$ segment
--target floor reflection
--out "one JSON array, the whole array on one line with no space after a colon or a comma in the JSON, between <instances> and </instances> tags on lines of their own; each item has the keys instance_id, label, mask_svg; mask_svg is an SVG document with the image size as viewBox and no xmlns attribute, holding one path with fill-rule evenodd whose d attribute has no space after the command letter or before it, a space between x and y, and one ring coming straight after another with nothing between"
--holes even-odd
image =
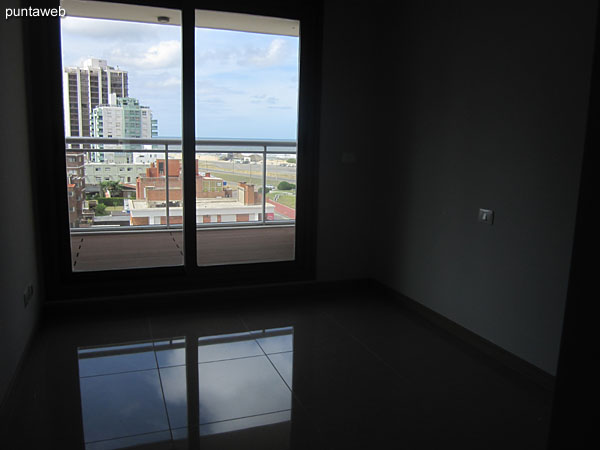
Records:
<instances>
[{"instance_id":1,"label":"floor reflection","mask_svg":"<svg viewBox=\"0 0 600 450\"><path fill-rule=\"evenodd\" d=\"M152 448L173 448L170 444L185 443L190 437L189 430L193 428L196 440L206 440L211 448L217 439L227 443L228 434L246 432L248 438L273 434L278 442L289 442L292 407L293 327L281 328L202 337L191 336L153 341L135 342L104 346L78 348L79 377L85 449ZM188 385L188 378L198 380L198 395ZM187 411L197 411L198 421L189 419ZM198 372L190 374L189 369L196 367ZM193 353L197 341L197 356Z\"/></svg>"}]
</instances>

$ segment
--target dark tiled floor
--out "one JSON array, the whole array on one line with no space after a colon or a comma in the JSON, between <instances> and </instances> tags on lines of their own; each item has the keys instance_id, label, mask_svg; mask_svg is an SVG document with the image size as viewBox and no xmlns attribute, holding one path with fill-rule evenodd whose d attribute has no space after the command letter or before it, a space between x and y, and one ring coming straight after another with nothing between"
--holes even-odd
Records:
<instances>
[{"instance_id":1,"label":"dark tiled floor","mask_svg":"<svg viewBox=\"0 0 600 450\"><path fill-rule=\"evenodd\" d=\"M83 234L74 232L71 237L72 266L74 271L106 270L148 267L179 266L183 264L183 234L181 230L174 231L135 232L110 233L103 232ZM199 266L294 260L295 226L267 226L269 227L218 229L202 229L197 232L197 262Z\"/></svg>"},{"instance_id":2,"label":"dark tiled floor","mask_svg":"<svg viewBox=\"0 0 600 450\"><path fill-rule=\"evenodd\" d=\"M121 314L115 319L109 314L75 315L48 320L35 341L11 400L12 410L2 425L3 448L270 449L392 448L405 449L545 449L552 394L498 366L469 347L375 293L367 291L337 298L311 295L310 304L298 306L304 299L298 297L290 307L256 306L250 297L245 308L209 312L191 307Z\"/></svg>"}]
</instances>

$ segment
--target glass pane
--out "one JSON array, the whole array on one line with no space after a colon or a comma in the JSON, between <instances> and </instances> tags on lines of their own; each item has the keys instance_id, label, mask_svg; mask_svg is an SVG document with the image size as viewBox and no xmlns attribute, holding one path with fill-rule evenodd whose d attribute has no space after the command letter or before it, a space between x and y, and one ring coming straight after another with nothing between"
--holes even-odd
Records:
<instances>
[{"instance_id":1,"label":"glass pane","mask_svg":"<svg viewBox=\"0 0 600 450\"><path fill-rule=\"evenodd\" d=\"M179 265L183 264L181 184L181 44L180 13L173 10L106 3L98 10L94 2L70 1L65 4L66 15L61 21L65 139L69 220L71 232L72 266L74 271L100 270Z\"/></svg>"},{"instance_id":2,"label":"glass pane","mask_svg":"<svg viewBox=\"0 0 600 450\"><path fill-rule=\"evenodd\" d=\"M198 168L196 177L196 203L197 225L216 223L253 223L262 222L263 209L262 194L263 170L261 153L241 152L214 153L196 152Z\"/></svg>"},{"instance_id":3,"label":"glass pane","mask_svg":"<svg viewBox=\"0 0 600 450\"><path fill-rule=\"evenodd\" d=\"M294 221L296 217L296 194L297 190L296 173L297 160L295 154L273 154L269 153L267 157L267 182L266 186L267 198L267 203L273 207L273 220L282 221Z\"/></svg>"},{"instance_id":4,"label":"glass pane","mask_svg":"<svg viewBox=\"0 0 600 450\"><path fill-rule=\"evenodd\" d=\"M296 157L299 57L299 22L285 19L197 10L195 39L196 131L196 159L198 164L196 185L197 261L199 265L242 263L293 260L295 235L295 190L279 194L283 203L276 202L275 195L265 195L266 191L276 189L279 182L289 180L295 185L295 164L287 163L287 167L269 166L279 161L280 154L270 154L275 149L287 152L283 161ZM276 223L288 229L273 227Z\"/></svg>"}]
</instances>

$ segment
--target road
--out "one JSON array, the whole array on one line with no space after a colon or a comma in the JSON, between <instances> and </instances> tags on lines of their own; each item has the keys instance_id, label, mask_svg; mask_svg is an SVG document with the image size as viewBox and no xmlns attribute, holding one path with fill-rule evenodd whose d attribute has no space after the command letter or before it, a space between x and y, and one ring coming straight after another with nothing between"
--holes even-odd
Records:
<instances>
[{"instance_id":1,"label":"road","mask_svg":"<svg viewBox=\"0 0 600 450\"><path fill-rule=\"evenodd\" d=\"M219 161L198 159L199 171L204 172L209 172L213 173L217 176L220 174L228 174L238 176L250 175L253 177L262 178L262 164L245 164ZM268 164L267 168L268 184L273 184L280 181L287 181L292 183L296 183L296 167L284 167Z\"/></svg>"}]
</instances>

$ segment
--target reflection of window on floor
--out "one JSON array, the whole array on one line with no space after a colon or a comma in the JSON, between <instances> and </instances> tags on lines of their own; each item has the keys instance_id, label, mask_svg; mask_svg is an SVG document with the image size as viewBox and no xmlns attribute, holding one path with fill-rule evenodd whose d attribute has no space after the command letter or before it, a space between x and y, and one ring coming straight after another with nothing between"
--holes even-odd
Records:
<instances>
[{"instance_id":1,"label":"reflection of window on floor","mask_svg":"<svg viewBox=\"0 0 600 450\"><path fill-rule=\"evenodd\" d=\"M260 427L276 425L277 433L288 432L291 419L291 397L293 362L293 327L263 330L197 338L197 358L192 359L197 368L198 397L188 395L186 353L197 337L184 337L92 347L78 348L78 357L85 449L108 448L114 449L146 444L187 439L190 425L199 430L199 435L219 439L218 435L234 431L256 432ZM188 420L189 404L199 411L199 424L190 424Z\"/></svg>"},{"instance_id":2,"label":"reflection of window on floor","mask_svg":"<svg viewBox=\"0 0 600 450\"><path fill-rule=\"evenodd\" d=\"M80 348L78 352L84 438L87 449L102 448L120 448L170 440L187 426L187 420L181 409L186 409L185 388L185 370L183 380L179 379L182 384L184 396L169 395L170 404L165 397L169 392L167 384L162 381L170 380L169 367L162 364L157 354L167 349L172 351L185 350L185 338L154 343L150 341L89 348Z\"/></svg>"},{"instance_id":3,"label":"reflection of window on floor","mask_svg":"<svg viewBox=\"0 0 600 450\"><path fill-rule=\"evenodd\" d=\"M198 338L198 346L200 414L200 432L201 436L267 425L291 420L291 401L293 340L292 327L289 328Z\"/></svg>"}]
</instances>

